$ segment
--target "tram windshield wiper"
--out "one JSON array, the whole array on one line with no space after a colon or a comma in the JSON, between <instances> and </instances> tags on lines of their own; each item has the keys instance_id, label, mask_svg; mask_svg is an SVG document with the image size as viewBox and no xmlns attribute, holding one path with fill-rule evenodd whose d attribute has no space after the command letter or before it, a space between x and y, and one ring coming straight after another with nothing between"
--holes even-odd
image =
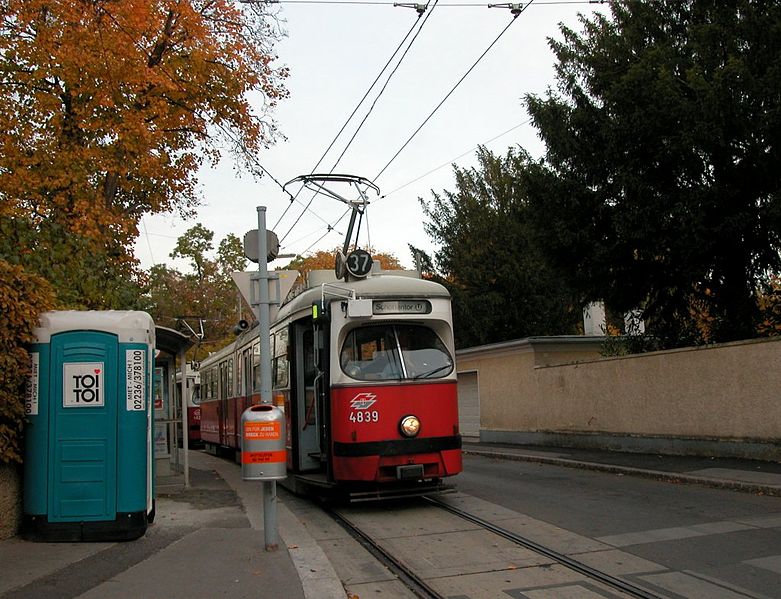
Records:
<instances>
[{"instance_id":1,"label":"tram windshield wiper","mask_svg":"<svg viewBox=\"0 0 781 599\"><path fill-rule=\"evenodd\" d=\"M415 380L423 378L427 378L444 370L452 367L454 365L447 363L443 365L428 371L424 372L413 377L412 376L412 380Z\"/></svg>"}]
</instances>

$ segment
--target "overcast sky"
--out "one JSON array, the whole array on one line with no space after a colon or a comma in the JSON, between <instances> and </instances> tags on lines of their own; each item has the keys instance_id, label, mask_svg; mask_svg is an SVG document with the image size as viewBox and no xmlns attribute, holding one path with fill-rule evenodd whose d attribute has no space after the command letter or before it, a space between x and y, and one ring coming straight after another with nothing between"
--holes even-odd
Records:
<instances>
[{"instance_id":1,"label":"overcast sky","mask_svg":"<svg viewBox=\"0 0 781 599\"><path fill-rule=\"evenodd\" d=\"M500 155L518 144L537 156L543 148L528 120L522 98L528 92L540 94L554 84L554 57L548 45L548 37L560 38L559 22L580 31L577 13L607 12L607 5L537 0L527 8L376 182L384 198L369 195L368 228L363 226L360 243L395 255L407 268L413 265L407 247L410 243L431 252L435 248L425 232L418 198L431 199L431 191L455 190L451 162L467 168L475 164L475 147L482 143ZM291 97L281 102L274 116L284 137L257 159L281 183L311 171L381 69L417 19L415 9L383 4L283 2L278 7L288 36L277 45L278 60L292 71L286 83ZM334 172L354 174L373 179L512 19L511 10L443 0L434 10L372 112ZM199 221L215 233L215 246L230 232L240 237L257 226L257 205L267 206L267 224L283 239L283 253L305 253L331 249L342 244L347 220L340 221L326 237L327 224L335 224L346 208L336 201L318 195L295 227L304 207L296 201L278 225L290 198L268 177L257 180L247 175L237 177L233 162L227 158L216 168L203 169L199 176L204 200L195 219L185 222L171 215L146 216L135 250L143 269L162 262L184 270L186 265L169 257L178 236ZM317 171L329 171L376 96L374 92ZM307 204L313 194L303 191L297 199ZM270 267L283 266L288 260L276 260Z\"/></svg>"}]
</instances>

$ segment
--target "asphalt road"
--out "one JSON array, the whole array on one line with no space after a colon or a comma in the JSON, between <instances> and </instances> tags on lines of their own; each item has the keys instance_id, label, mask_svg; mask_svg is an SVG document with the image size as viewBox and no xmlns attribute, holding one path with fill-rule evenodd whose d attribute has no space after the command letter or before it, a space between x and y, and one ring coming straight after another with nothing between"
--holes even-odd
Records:
<instances>
[{"instance_id":1,"label":"asphalt road","mask_svg":"<svg viewBox=\"0 0 781 599\"><path fill-rule=\"evenodd\" d=\"M463 473L456 480L458 490L587 537L606 543L638 557L655 562L690 577L683 596L708 596L710 583L723 590L723 596L781 597L781 498L764 496L692 485L682 485L642 478L575 469L537 463L508 461L476 456L465 456ZM695 594L699 584L703 594Z\"/></svg>"}]
</instances>

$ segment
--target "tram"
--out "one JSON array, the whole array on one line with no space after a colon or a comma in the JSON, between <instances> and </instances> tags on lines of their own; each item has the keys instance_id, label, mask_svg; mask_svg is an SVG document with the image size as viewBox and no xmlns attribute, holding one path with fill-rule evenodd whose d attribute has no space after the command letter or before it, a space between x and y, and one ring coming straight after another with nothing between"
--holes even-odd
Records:
<instances>
[{"instance_id":1,"label":"tram","mask_svg":"<svg viewBox=\"0 0 781 599\"><path fill-rule=\"evenodd\" d=\"M284 408L287 427L286 445L288 477L284 483L297 492L345 492L354 501L426 493L447 488L443 480L462 471L461 439L459 431L453 333L449 291L437 283L391 271L374 270L359 278L337 279L332 271L329 283L324 271L309 273L312 284L281 306L271 325L270 356L261 356L257 327L242 332L232 344L201 362L201 439L208 449L240 452L240 423L243 410L260 401L260 359L271 359L273 403Z\"/></svg>"}]
</instances>

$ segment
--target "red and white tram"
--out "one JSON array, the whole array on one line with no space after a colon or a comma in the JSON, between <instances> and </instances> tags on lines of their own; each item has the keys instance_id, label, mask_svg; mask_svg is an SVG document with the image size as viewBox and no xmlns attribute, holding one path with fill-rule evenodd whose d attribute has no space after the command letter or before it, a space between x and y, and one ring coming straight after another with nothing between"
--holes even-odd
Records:
<instances>
[{"instance_id":1,"label":"red and white tram","mask_svg":"<svg viewBox=\"0 0 781 599\"><path fill-rule=\"evenodd\" d=\"M359 280L333 282L305 290L281 307L271 327L271 354L274 403L284 407L287 423L287 484L300 491L312 487L346 490L356 499L401 495L442 489L442 480L462 470L461 441L459 432L454 347L449 292L437 283L384 271ZM208 447L240 450L240 415L250 404L259 403L260 354L256 328L241 334L235 343L201 362L201 439Z\"/></svg>"}]
</instances>

